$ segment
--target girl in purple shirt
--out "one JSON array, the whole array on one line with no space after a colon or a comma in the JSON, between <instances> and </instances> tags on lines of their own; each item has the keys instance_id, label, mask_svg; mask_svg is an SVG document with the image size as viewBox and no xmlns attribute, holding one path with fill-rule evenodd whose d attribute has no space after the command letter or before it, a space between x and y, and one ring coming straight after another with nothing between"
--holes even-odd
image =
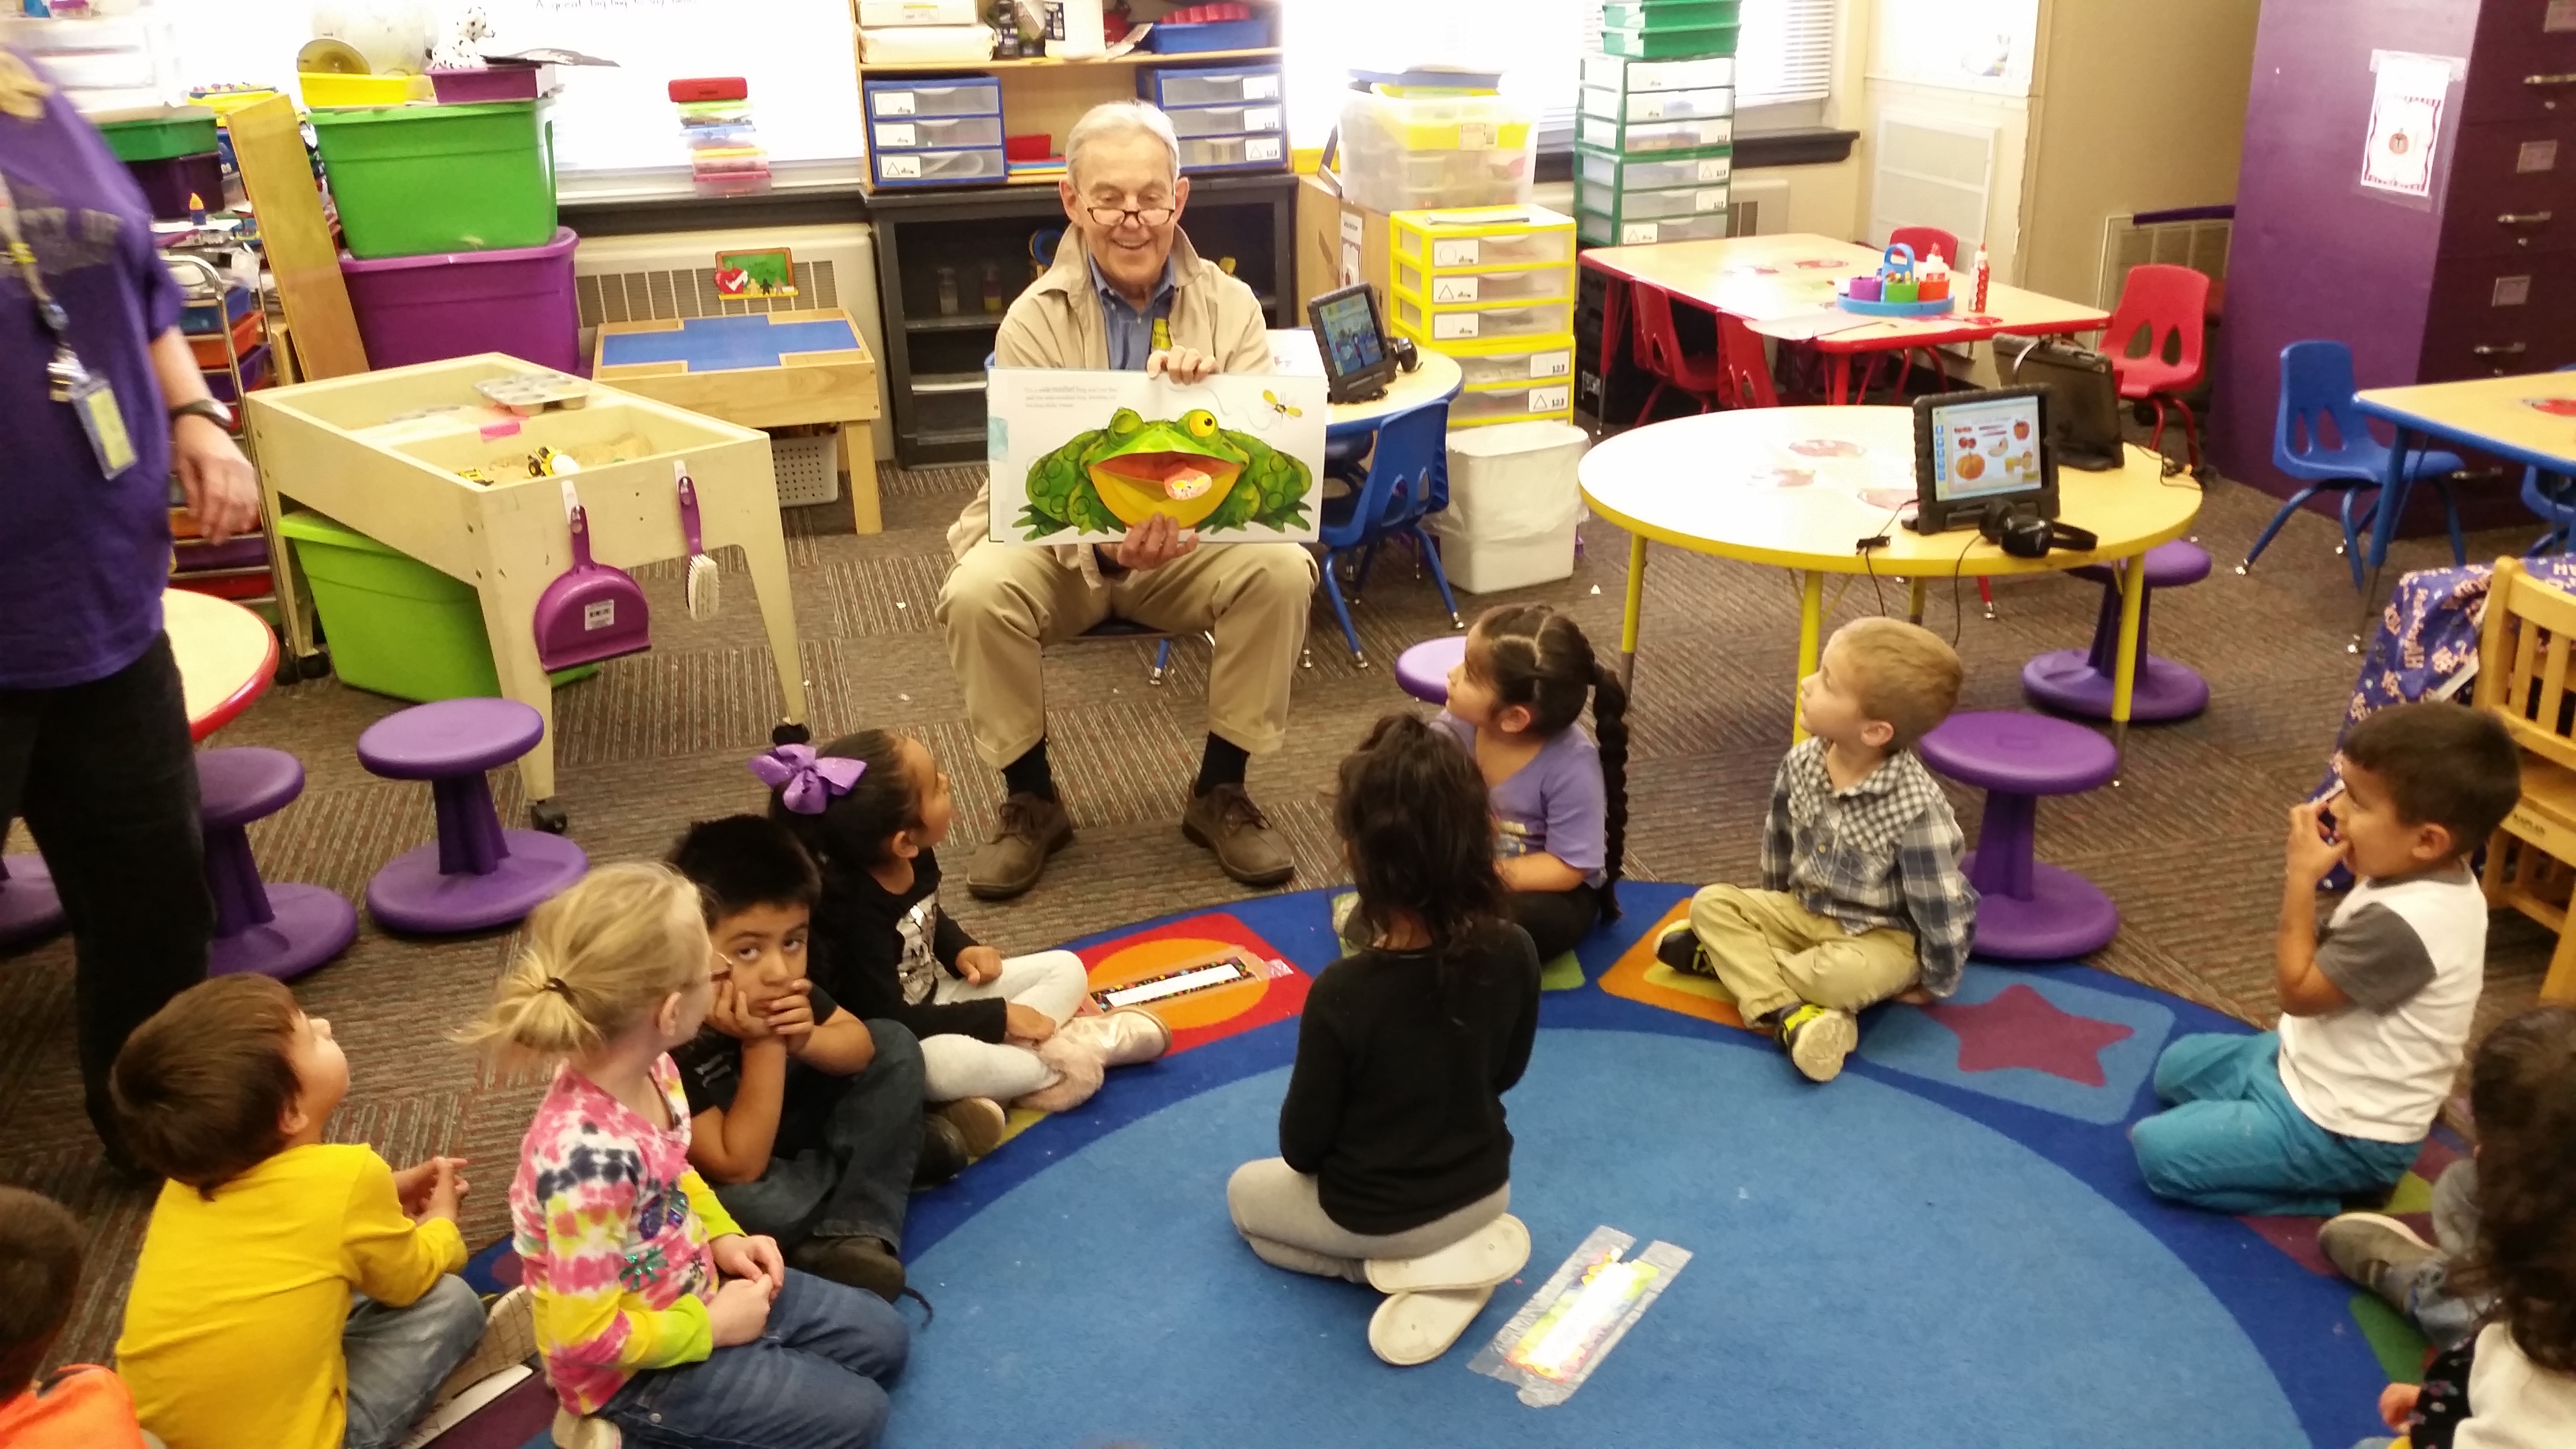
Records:
<instances>
[{"instance_id":1,"label":"girl in purple shirt","mask_svg":"<svg viewBox=\"0 0 2576 1449\"><path fill-rule=\"evenodd\" d=\"M1466 655L1450 675L1448 705L1439 720L1471 754L1488 786L1495 818L1498 865L1518 923L1530 934L1542 963L1571 951L1598 920L1618 915L1613 886L1619 875L1625 830L1626 693L1616 674L1598 661L1585 635L1571 619L1544 605L1505 605L1486 611L1470 631ZM1576 722L1588 700L1599 745Z\"/></svg>"}]
</instances>

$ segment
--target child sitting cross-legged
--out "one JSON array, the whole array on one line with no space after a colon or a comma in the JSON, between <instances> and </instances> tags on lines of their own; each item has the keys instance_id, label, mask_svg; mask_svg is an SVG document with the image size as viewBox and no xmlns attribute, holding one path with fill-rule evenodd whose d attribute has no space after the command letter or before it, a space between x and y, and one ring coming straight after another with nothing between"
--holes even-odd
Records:
<instances>
[{"instance_id":1,"label":"child sitting cross-legged","mask_svg":"<svg viewBox=\"0 0 2576 1449\"><path fill-rule=\"evenodd\" d=\"M596 1449L625 1437L655 1446L825 1445L864 1449L879 1438L889 1409L882 1385L903 1370L910 1330L883 1298L787 1267L773 1238L743 1233L688 1160L693 1126L672 1051L694 1038L716 994L699 890L667 865L625 864L600 867L530 915L527 943L499 983L492 1006L463 1036L511 1058L561 1062L524 1138L510 1197L514 1247L534 1296L536 1339L560 1407L552 1437L567 1449Z\"/></svg>"},{"instance_id":2,"label":"child sitting cross-legged","mask_svg":"<svg viewBox=\"0 0 2576 1449\"><path fill-rule=\"evenodd\" d=\"M1838 629L1798 691L1800 715L1811 737L1792 748L1777 772L1761 848L1761 889L1712 884L1695 895L1686 923L1670 929L1658 943L1658 958L1673 968L1715 976L1729 989L1746 1024L1775 1037L1800 1073L1819 1083L1834 1078L1857 1043L1857 1011L1898 995L1940 997L1956 991L1968 955L1978 897L1958 868L1965 840L1947 799L1912 747L1955 708L1964 672L1951 646L1920 626L1873 616Z\"/></svg>"},{"instance_id":3,"label":"child sitting cross-legged","mask_svg":"<svg viewBox=\"0 0 2576 1449\"><path fill-rule=\"evenodd\" d=\"M716 986L706 1026L673 1053L692 1116L689 1158L739 1225L779 1240L791 1266L894 1300L906 1286L898 1249L910 1191L922 1166L942 1182L964 1167L967 1153L957 1129L946 1121L925 1141L920 1045L899 1022L862 1022L808 980L809 916L819 885L814 865L790 834L762 816L739 815L693 825L673 849L669 862L700 887L716 952Z\"/></svg>"},{"instance_id":4,"label":"child sitting cross-legged","mask_svg":"<svg viewBox=\"0 0 2576 1449\"><path fill-rule=\"evenodd\" d=\"M1226 1186L1233 1224L1258 1258L1290 1271L1365 1283L1387 1294L1369 1324L1370 1347L1390 1364L1413 1365L1441 1356L1531 1252L1527 1229L1508 1213L1513 1141L1500 1097L1522 1078L1538 1027L1539 963L1526 933L1511 922L1492 853L1490 803L1475 765L1440 731L1409 714L1385 716L1340 767L1334 818L1353 872L1358 926L1368 939L1317 977L1303 1010L1294 1065L1279 1117L1279 1156L1243 1164Z\"/></svg>"},{"instance_id":5,"label":"child sitting cross-legged","mask_svg":"<svg viewBox=\"0 0 2576 1449\"><path fill-rule=\"evenodd\" d=\"M1086 967L1072 951L1047 951L1008 959L976 941L940 907L938 850L955 815L949 780L919 739L865 730L814 751L800 745L782 746L752 761L752 771L774 788L770 814L804 844L821 869L822 891L814 914L817 982L852 1012L902 1022L921 1040L927 1101L948 1105L962 1127L979 1117L989 1124L967 1134L987 1144L999 1136L1002 1103L1058 1112L1082 1103L1102 1084L1104 1067L1152 1060L1169 1048L1170 1030L1142 1008L1078 1016L1088 983Z\"/></svg>"},{"instance_id":6,"label":"child sitting cross-legged","mask_svg":"<svg viewBox=\"0 0 2576 1449\"><path fill-rule=\"evenodd\" d=\"M2224 1213L2322 1216L2337 1212L2345 1196L2385 1192L2412 1165L2459 1068L2482 986L2488 905L2467 859L2502 823L2520 797L2520 753L2498 719L2486 712L2443 701L2384 709L2355 725L2338 756L2341 795L2289 809L2283 903L2274 945L2276 987L2283 1015L2275 1033L2188 1036L2169 1045L2155 1067L2154 1089L2169 1108L2136 1124L2131 1139L2148 1188L2161 1197ZM2316 890L2339 863L2359 881L2319 930Z\"/></svg>"},{"instance_id":7,"label":"child sitting cross-legged","mask_svg":"<svg viewBox=\"0 0 2576 1449\"><path fill-rule=\"evenodd\" d=\"M262 975L217 976L176 996L128 1039L111 1069L111 1097L126 1140L141 1163L164 1176L129 1290L116 1357L143 1426L175 1449L245 1445L359 1449L398 1444L442 1395L526 1354L526 1296L514 1294L490 1315L460 1276L468 1257L455 1220L465 1188L460 1159L439 1157L397 1173L368 1145L325 1142L325 1125L348 1091L349 1065L326 1020L303 1013L286 987Z\"/></svg>"},{"instance_id":8,"label":"child sitting cross-legged","mask_svg":"<svg viewBox=\"0 0 2576 1449\"><path fill-rule=\"evenodd\" d=\"M0 1187L0 1444L12 1449L143 1449L145 1442L129 1391L112 1370L90 1365L67 1365L40 1378L38 1372L70 1314L81 1278L84 1230L68 1211L46 1197L16 1188Z\"/></svg>"}]
</instances>

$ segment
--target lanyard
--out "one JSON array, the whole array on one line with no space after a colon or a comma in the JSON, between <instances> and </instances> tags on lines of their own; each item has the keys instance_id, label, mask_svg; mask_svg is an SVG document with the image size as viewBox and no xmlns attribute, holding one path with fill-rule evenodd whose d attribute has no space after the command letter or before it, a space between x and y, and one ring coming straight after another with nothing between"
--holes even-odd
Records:
<instances>
[{"instance_id":1,"label":"lanyard","mask_svg":"<svg viewBox=\"0 0 2576 1449\"><path fill-rule=\"evenodd\" d=\"M42 321L55 339L55 353L46 366L52 401L72 402L74 390L89 379L70 342L68 314L45 286L34 250L24 239L16 206L4 173L0 175L0 237L13 261Z\"/></svg>"}]
</instances>

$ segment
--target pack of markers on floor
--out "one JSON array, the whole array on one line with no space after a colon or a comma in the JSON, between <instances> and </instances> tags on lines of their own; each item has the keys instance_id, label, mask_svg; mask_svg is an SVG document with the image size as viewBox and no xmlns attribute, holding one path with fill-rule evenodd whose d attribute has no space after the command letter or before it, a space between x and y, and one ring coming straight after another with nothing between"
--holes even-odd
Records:
<instances>
[{"instance_id":1,"label":"pack of markers on floor","mask_svg":"<svg viewBox=\"0 0 2576 1449\"><path fill-rule=\"evenodd\" d=\"M1517 1386L1519 1402L1532 1407L1550 1407L1567 1401L1692 1257L1689 1251L1657 1239L1631 1257L1635 1237L1605 1225L1596 1227L1469 1364L1471 1370Z\"/></svg>"},{"instance_id":2,"label":"pack of markers on floor","mask_svg":"<svg viewBox=\"0 0 2576 1449\"><path fill-rule=\"evenodd\" d=\"M772 180L764 149L758 144L744 77L708 77L672 80L666 91L678 109L683 141L688 147L696 189L704 195L738 195L768 190Z\"/></svg>"}]
</instances>

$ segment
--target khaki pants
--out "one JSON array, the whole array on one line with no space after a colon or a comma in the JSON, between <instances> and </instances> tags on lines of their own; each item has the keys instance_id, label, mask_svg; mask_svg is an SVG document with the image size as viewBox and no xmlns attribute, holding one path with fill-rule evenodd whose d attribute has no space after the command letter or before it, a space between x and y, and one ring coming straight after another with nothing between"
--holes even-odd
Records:
<instances>
[{"instance_id":1,"label":"khaki pants","mask_svg":"<svg viewBox=\"0 0 2576 1449\"><path fill-rule=\"evenodd\" d=\"M1208 545L1159 568L1127 574L1097 589L1045 547L976 543L950 572L937 607L978 753L987 766L1000 770L1027 752L1046 734L1041 648L1073 638L1113 616L1173 634L1212 631L1215 649L1208 693L1208 730L1253 754L1275 751L1284 740L1292 679L1303 647L1317 564L1304 546L1288 543Z\"/></svg>"},{"instance_id":2,"label":"khaki pants","mask_svg":"<svg viewBox=\"0 0 2576 1449\"><path fill-rule=\"evenodd\" d=\"M1292 1170L1283 1159L1274 1157L1243 1164L1231 1177L1226 1190L1232 1222L1258 1258L1290 1271L1366 1284L1365 1264L1371 1259L1405 1259L1423 1256L1461 1241L1508 1210L1510 1184L1430 1222L1394 1235L1357 1234L1336 1224L1320 1205L1318 1178Z\"/></svg>"},{"instance_id":3,"label":"khaki pants","mask_svg":"<svg viewBox=\"0 0 2576 1449\"><path fill-rule=\"evenodd\" d=\"M1918 979L1917 946L1912 933L1888 927L1853 936L1836 920L1809 912L1790 894L1714 884L1694 896L1687 918L1721 981L1735 998L1739 1013L1749 1025L1768 1013L1803 1002L1853 1012L1909 989Z\"/></svg>"}]
</instances>

